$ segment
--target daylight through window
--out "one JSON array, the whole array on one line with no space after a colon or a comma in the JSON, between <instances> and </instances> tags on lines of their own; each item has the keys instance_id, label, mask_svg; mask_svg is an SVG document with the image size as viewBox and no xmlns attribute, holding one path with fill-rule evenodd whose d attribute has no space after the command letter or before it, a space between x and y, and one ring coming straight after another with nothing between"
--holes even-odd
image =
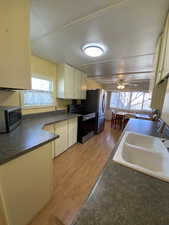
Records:
<instances>
[{"instance_id":1,"label":"daylight through window","mask_svg":"<svg viewBox=\"0 0 169 225\"><path fill-rule=\"evenodd\" d=\"M139 110L150 111L151 109L150 105L151 103L151 93L147 92L112 92L111 95L110 104L110 108L113 108L127 110Z\"/></svg>"},{"instance_id":2,"label":"daylight through window","mask_svg":"<svg viewBox=\"0 0 169 225\"><path fill-rule=\"evenodd\" d=\"M23 104L25 107L42 106L47 106L54 105L54 99L52 93L53 85L51 80L48 80L35 77L32 77L32 90L24 91L23 96Z\"/></svg>"}]
</instances>

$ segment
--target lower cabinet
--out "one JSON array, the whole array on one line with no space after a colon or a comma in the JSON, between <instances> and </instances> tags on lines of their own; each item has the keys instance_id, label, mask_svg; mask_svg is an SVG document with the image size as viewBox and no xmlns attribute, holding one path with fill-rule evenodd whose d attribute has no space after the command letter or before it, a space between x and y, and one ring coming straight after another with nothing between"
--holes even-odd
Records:
<instances>
[{"instance_id":1,"label":"lower cabinet","mask_svg":"<svg viewBox=\"0 0 169 225\"><path fill-rule=\"evenodd\" d=\"M51 148L51 143L42 146L37 149L17 158L10 161L0 166L0 225L27 225L33 218L45 205L50 199L52 195L53 189L53 164Z\"/></svg>"},{"instance_id":2,"label":"lower cabinet","mask_svg":"<svg viewBox=\"0 0 169 225\"><path fill-rule=\"evenodd\" d=\"M65 121L61 121L63 122L59 122L55 124L55 133L59 135L59 138L55 140L55 157L62 153L67 149L68 143L68 127L67 123L69 122Z\"/></svg>"},{"instance_id":3,"label":"lower cabinet","mask_svg":"<svg viewBox=\"0 0 169 225\"><path fill-rule=\"evenodd\" d=\"M76 143L77 141L77 118L73 118L73 119L68 120L68 147L69 147Z\"/></svg>"},{"instance_id":4,"label":"lower cabinet","mask_svg":"<svg viewBox=\"0 0 169 225\"><path fill-rule=\"evenodd\" d=\"M52 133L55 133L55 129L54 125L47 125L43 128L46 130ZM53 141L51 142L52 150L52 160L55 156L55 141Z\"/></svg>"},{"instance_id":5,"label":"lower cabinet","mask_svg":"<svg viewBox=\"0 0 169 225\"><path fill-rule=\"evenodd\" d=\"M59 135L59 139L58 137L54 142L53 140L52 146L53 158L59 155L65 151L70 147L77 142L77 118L73 118L68 120L67 120L56 123L52 125L46 125L44 129L52 133Z\"/></svg>"}]
</instances>

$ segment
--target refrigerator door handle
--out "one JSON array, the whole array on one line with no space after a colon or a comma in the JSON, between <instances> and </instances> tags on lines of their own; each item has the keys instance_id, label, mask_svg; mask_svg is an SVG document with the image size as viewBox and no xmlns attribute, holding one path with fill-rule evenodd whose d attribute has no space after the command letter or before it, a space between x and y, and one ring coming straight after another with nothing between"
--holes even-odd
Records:
<instances>
[{"instance_id":1,"label":"refrigerator door handle","mask_svg":"<svg viewBox=\"0 0 169 225\"><path fill-rule=\"evenodd\" d=\"M103 94L102 105L102 112L104 115L105 111L105 94Z\"/></svg>"}]
</instances>

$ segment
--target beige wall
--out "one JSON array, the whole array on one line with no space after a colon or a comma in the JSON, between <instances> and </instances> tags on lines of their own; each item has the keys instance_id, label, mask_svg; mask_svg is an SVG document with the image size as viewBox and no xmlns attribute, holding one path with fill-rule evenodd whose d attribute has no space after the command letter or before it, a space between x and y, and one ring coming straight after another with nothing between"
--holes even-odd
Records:
<instances>
[{"instance_id":1,"label":"beige wall","mask_svg":"<svg viewBox=\"0 0 169 225\"><path fill-rule=\"evenodd\" d=\"M56 97L56 71L57 65L49 61L43 59L36 56L31 56L31 67L32 75L34 75L50 79L53 81L53 94L56 99ZM0 105L2 105L21 106L21 92L19 91L0 91ZM67 100L57 99L56 100L56 108L55 106L51 107L46 107L23 109L23 114L37 113L42 112L52 111L56 109L65 109L67 105L71 103L71 100ZM92 89L102 88L102 86L95 81L90 78L87 78L87 89L91 90Z\"/></svg>"},{"instance_id":2,"label":"beige wall","mask_svg":"<svg viewBox=\"0 0 169 225\"><path fill-rule=\"evenodd\" d=\"M90 78L87 78L87 88L88 90L101 89L102 87L102 85L98 83L94 80Z\"/></svg>"},{"instance_id":3,"label":"beige wall","mask_svg":"<svg viewBox=\"0 0 169 225\"><path fill-rule=\"evenodd\" d=\"M17 91L0 91L0 105L7 105L16 106L20 106L20 93Z\"/></svg>"}]
</instances>

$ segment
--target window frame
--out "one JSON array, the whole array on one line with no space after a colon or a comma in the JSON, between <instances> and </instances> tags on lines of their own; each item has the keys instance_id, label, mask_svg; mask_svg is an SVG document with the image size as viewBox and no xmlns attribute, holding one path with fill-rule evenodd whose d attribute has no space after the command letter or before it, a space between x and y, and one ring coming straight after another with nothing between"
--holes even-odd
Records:
<instances>
[{"instance_id":1,"label":"window frame","mask_svg":"<svg viewBox=\"0 0 169 225\"><path fill-rule=\"evenodd\" d=\"M31 80L32 82L32 78L36 78L49 81L51 82L51 91L47 91L39 90L34 89L21 91L21 103L22 109L36 109L40 108L55 107L56 105L56 104L54 100L55 99L53 94L54 92L54 87L53 80L49 78L42 75L43 76L39 75L32 75ZM37 105L24 105L24 92L27 91L33 91L38 92L51 93L53 99L53 104ZM31 86L32 88L32 84L31 82Z\"/></svg>"},{"instance_id":2,"label":"window frame","mask_svg":"<svg viewBox=\"0 0 169 225\"><path fill-rule=\"evenodd\" d=\"M129 104L129 108L127 109L116 107L118 108L114 107L111 107L111 97L112 93L118 93L120 98L120 93L124 92L122 91L114 91L114 92L112 91L110 96L110 100L109 107L112 109L120 110L125 111L131 111L135 112L133 111L147 112L151 112L151 107L150 110L148 110L143 108L144 104L145 98L146 93L150 93L147 91L148 92L140 91L125 91L130 93ZM143 100L141 104L141 109L131 109L132 95L134 92L142 92L143 94Z\"/></svg>"}]
</instances>

